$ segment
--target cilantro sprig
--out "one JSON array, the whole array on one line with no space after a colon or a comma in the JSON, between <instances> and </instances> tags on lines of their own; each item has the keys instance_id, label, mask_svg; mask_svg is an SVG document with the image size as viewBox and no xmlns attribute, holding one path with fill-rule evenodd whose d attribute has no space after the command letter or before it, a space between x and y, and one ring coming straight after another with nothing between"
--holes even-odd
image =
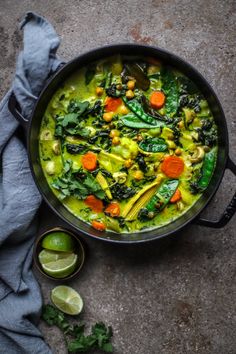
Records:
<instances>
[{"instance_id":1,"label":"cilantro sprig","mask_svg":"<svg viewBox=\"0 0 236 354\"><path fill-rule=\"evenodd\" d=\"M57 326L63 333L67 346L68 352L73 353L91 353L91 350L99 349L107 353L113 353L113 347L111 341L113 335L111 326L106 327L104 323L100 322L92 326L91 333L85 336L85 324L70 324L66 315L52 305L47 304L43 306L42 319L50 326Z\"/></svg>"},{"instance_id":2,"label":"cilantro sprig","mask_svg":"<svg viewBox=\"0 0 236 354\"><path fill-rule=\"evenodd\" d=\"M72 160L67 160L64 164L63 170L60 176L55 179L52 183L51 186L59 191L60 191L60 198L63 199L68 196L72 195L80 199L84 199L90 194L94 195L101 199L105 199L105 194L101 187L91 173L89 173L81 169L75 171L72 167Z\"/></svg>"}]
</instances>

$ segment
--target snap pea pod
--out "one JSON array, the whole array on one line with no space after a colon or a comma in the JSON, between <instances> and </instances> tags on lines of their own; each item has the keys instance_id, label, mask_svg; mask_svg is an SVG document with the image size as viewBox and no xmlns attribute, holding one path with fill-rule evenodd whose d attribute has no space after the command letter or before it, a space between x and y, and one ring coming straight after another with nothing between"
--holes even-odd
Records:
<instances>
[{"instance_id":1,"label":"snap pea pod","mask_svg":"<svg viewBox=\"0 0 236 354\"><path fill-rule=\"evenodd\" d=\"M164 209L164 208L168 203L175 192L179 184L179 180L175 179L169 179L171 180L164 181L158 189L154 196L153 196L145 207L145 208L141 209L139 213L138 218L142 221L143 221L154 218L158 213Z\"/></svg>"},{"instance_id":2,"label":"snap pea pod","mask_svg":"<svg viewBox=\"0 0 236 354\"><path fill-rule=\"evenodd\" d=\"M159 121L151 116L145 113L141 104L135 99L129 100L125 97L123 97L123 100L130 110L137 115L138 118L151 125L156 125L158 121L160 125L158 126L164 126L167 125L163 122Z\"/></svg>"},{"instance_id":3,"label":"snap pea pod","mask_svg":"<svg viewBox=\"0 0 236 354\"><path fill-rule=\"evenodd\" d=\"M217 153L216 148L214 148L205 154L201 171L201 176L197 183L200 190L205 190L208 185L212 176L213 172L215 168L216 162Z\"/></svg>"},{"instance_id":4,"label":"snap pea pod","mask_svg":"<svg viewBox=\"0 0 236 354\"><path fill-rule=\"evenodd\" d=\"M121 120L125 126L132 128L143 129L147 129L158 128L163 126L166 125L162 122L155 120L155 124L149 124L138 118L136 114L131 113L121 117Z\"/></svg>"},{"instance_id":5,"label":"snap pea pod","mask_svg":"<svg viewBox=\"0 0 236 354\"><path fill-rule=\"evenodd\" d=\"M139 147L143 150L147 152L163 152L168 150L168 146L163 138L147 138L139 143Z\"/></svg>"}]
</instances>

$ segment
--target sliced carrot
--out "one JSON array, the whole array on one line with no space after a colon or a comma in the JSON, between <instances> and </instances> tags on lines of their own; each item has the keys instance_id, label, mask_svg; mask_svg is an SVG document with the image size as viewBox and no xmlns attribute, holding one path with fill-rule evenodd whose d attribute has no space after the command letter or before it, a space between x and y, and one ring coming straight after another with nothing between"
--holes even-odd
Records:
<instances>
[{"instance_id":1,"label":"sliced carrot","mask_svg":"<svg viewBox=\"0 0 236 354\"><path fill-rule=\"evenodd\" d=\"M113 217L121 215L120 214L120 207L118 203L114 202L110 204L109 204L107 208L105 210L106 213Z\"/></svg>"},{"instance_id":2,"label":"sliced carrot","mask_svg":"<svg viewBox=\"0 0 236 354\"><path fill-rule=\"evenodd\" d=\"M182 159L182 158L175 156L166 156L161 166L161 168L162 172L166 174L166 176L170 177L171 178L177 178L181 175L184 170L184 162Z\"/></svg>"},{"instance_id":3,"label":"sliced carrot","mask_svg":"<svg viewBox=\"0 0 236 354\"><path fill-rule=\"evenodd\" d=\"M181 197L181 193L179 189L177 189L170 200L171 203L175 203L179 201L180 200L182 196Z\"/></svg>"},{"instance_id":4,"label":"sliced carrot","mask_svg":"<svg viewBox=\"0 0 236 354\"><path fill-rule=\"evenodd\" d=\"M159 109L162 108L165 102L165 94L161 91L155 91L151 94L150 99L150 103L151 107L155 109Z\"/></svg>"},{"instance_id":5,"label":"sliced carrot","mask_svg":"<svg viewBox=\"0 0 236 354\"><path fill-rule=\"evenodd\" d=\"M84 201L86 205L94 211L98 213L102 212L104 207L103 202L99 199L97 198L93 195L89 195L89 197L88 195Z\"/></svg>"},{"instance_id":6,"label":"sliced carrot","mask_svg":"<svg viewBox=\"0 0 236 354\"><path fill-rule=\"evenodd\" d=\"M89 171L92 171L96 169L97 165L97 157L94 153L89 151L84 155L83 155L81 160L83 167Z\"/></svg>"},{"instance_id":7,"label":"sliced carrot","mask_svg":"<svg viewBox=\"0 0 236 354\"><path fill-rule=\"evenodd\" d=\"M122 102L121 98L107 97L106 96L105 103L105 111L108 112L115 112L122 103Z\"/></svg>"},{"instance_id":8,"label":"sliced carrot","mask_svg":"<svg viewBox=\"0 0 236 354\"><path fill-rule=\"evenodd\" d=\"M93 228L100 231L104 231L106 228L106 227L105 223L101 221L93 220L91 224Z\"/></svg>"}]
</instances>

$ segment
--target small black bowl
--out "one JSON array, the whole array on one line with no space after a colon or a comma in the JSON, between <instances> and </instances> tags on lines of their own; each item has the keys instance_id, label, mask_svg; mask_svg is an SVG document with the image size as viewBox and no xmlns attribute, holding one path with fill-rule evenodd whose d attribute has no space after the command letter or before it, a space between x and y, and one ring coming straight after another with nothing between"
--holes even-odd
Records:
<instances>
[{"instance_id":1,"label":"small black bowl","mask_svg":"<svg viewBox=\"0 0 236 354\"><path fill-rule=\"evenodd\" d=\"M42 234L38 236L35 242L34 247L33 254L34 264L35 264L38 271L46 277L53 280L60 281L70 280L78 275L83 266L85 258L85 251L84 247L82 243L76 235L69 230L64 228L59 227L55 227L55 228L47 230ZM73 238L75 246L75 250L74 251L78 256L78 262L76 268L73 273L63 278L55 278L45 273L39 261L38 256L42 249L41 242L45 236L56 231L64 232L68 234Z\"/></svg>"}]
</instances>

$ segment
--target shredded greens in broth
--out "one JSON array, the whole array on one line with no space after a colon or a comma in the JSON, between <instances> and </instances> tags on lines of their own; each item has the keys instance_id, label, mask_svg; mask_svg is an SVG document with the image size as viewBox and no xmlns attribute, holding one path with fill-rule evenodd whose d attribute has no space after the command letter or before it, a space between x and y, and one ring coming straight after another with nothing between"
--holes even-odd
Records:
<instances>
[{"instance_id":1,"label":"shredded greens in broth","mask_svg":"<svg viewBox=\"0 0 236 354\"><path fill-rule=\"evenodd\" d=\"M66 80L53 96L49 103L42 120L39 137L39 148L41 165L48 183L53 192L71 213L98 230L108 230L119 233L139 231L158 228L173 221L187 211L199 198L209 184L214 171L217 155L217 128L206 100L193 82L181 73L153 58L136 58L115 56L95 62L79 70Z\"/></svg>"}]
</instances>

